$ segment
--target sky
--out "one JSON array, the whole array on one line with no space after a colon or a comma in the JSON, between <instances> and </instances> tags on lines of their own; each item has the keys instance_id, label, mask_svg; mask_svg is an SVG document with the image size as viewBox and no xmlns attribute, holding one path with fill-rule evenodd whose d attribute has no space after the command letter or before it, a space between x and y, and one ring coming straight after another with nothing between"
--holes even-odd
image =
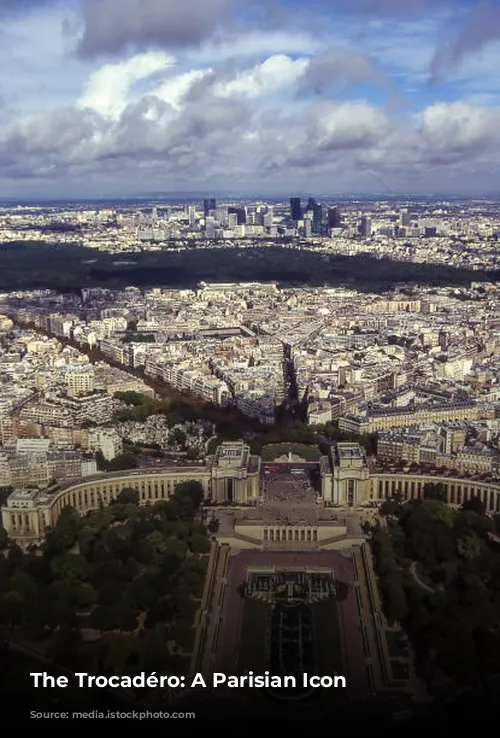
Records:
<instances>
[{"instance_id":1,"label":"sky","mask_svg":"<svg viewBox=\"0 0 500 738\"><path fill-rule=\"evenodd\" d=\"M341 194L367 193L464 194L500 193L500 0L0 0L0 198L90 198L131 197L164 192L236 192L269 195L303 192Z\"/></svg>"}]
</instances>

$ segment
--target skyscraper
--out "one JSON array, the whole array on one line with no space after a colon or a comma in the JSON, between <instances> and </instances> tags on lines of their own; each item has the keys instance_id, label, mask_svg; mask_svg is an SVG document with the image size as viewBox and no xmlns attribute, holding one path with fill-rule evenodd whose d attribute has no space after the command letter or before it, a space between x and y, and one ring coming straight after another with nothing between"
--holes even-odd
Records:
<instances>
[{"instance_id":1,"label":"skyscraper","mask_svg":"<svg viewBox=\"0 0 500 738\"><path fill-rule=\"evenodd\" d=\"M316 235L322 235L323 231L323 207L319 204L315 203L313 210L312 229L312 233Z\"/></svg>"},{"instance_id":2,"label":"skyscraper","mask_svg":"<svg viewBox=\"0 0 500 738\"><path fill-rule=\"evenodd\" d=\"M229 214L228 207L219 205L216 209L215 216L216 221L219 225L223 226L227 225L228 216Z\"/></svg>"},{"instance_id":3,"label":"skyscraper","mask_svg":"<svg viewBox=\"0 0 500 738\"><path fill-rule=\"evenodd\" d=\"M290 200L290 213L292 220L297 221L302 220L302 212L301 199L293 196Z\"/></svg>"},{"instance_id":4,"label":"skyscraper","mask_svg":"<svg viewBox=\"0 0 500 738\"><path fill-rule=\"evenodd\" d=\"M338 206L328 208L328 228L332 229L339 228L342 226L341 220L341 216Z\"/></svg>"},{"instance_id":5,"label":"skyscraper","mask_svg":"<svg viewBox=\"0 0 500 738\"><path fill-rule=\"evenodd\" d=\"M209 216L206 219L205 233L205 237L210 240L215 238L215 221L213 217Z\"/></svg>"},{"instance_id":6,"label":"skyscraper","mask_svg":"<svg viewBox=\"0 0 500 738\"><path fill-rule=\"evenodd\" d=\"M308 200L306 208L306 212L314 212L315 208L317 207L317 203L315 199L311 197Z\"/></svg>"},{"instance_id":7,"label":"skyscraper","mask_svg":"<svg viewBox=\"0 0 500 738\"><path fill-rule=\"evenodd\" d=\"M247 216L245 207L240 207L230 206L228 209L228 215L236 214L237 218L237 224L242 225L246 224L247 220Z\"/></svg>"},{"instance_id":8,"label":"skyscraper","mask_svg":"<svg viewBox=\"0 0 500 738\"><path fill-rule=\"evenodd\" d=\"M361 219L360 228L360 232L362 236L366 238L370 238L372 234L372 224L371 219L365 216Z\"/></svg>"},{"instance_id":9,"label":"skyscraper","mask_svg":"<svg viewBox=\"0 0 500 738\"><path fill-rule=\"evenodd\" d=\"M210 211L214 211L216 208L216 201L213 197L209 199L205 199L203 203L204 209L204 217L206 218L210 215Z\"/></svg>"}]
</instances>

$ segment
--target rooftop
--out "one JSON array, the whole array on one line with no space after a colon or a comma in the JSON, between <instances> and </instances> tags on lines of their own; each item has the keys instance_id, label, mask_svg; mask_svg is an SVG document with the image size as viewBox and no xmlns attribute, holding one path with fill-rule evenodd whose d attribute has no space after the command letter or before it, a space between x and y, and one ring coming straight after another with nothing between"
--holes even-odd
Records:
<instances>
[{"instance_id":1,"label":"rooftop","mask_svg":"<svg viewBox=\"0 0 500 738\"><path fill-rule=\"evenodd\" d=\"M339 460L356 459L363 460L365 456L364 450L359 444L355 443L346 442L342 442L337 444L337 453Z\"/></svg>"}]
</instances>

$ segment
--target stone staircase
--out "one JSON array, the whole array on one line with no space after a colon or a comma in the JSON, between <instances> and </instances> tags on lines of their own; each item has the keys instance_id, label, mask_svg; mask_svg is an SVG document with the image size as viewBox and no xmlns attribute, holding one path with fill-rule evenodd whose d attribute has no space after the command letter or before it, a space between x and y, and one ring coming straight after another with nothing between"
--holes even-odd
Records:
<instances>
[{"instance_id":1,"label":"stone staircase","mask_svg":"<svg viewBox=\"0 0 500 738\"><path fill-rule=\"evenodd\" d=\"M350 533L346 533L338 536L332 536L319 542L318 548L323 549L327 549L348 548L352 546L361 546L366 542L366 538L362 535L358 535Z\"/></svg>"}]
</instances>

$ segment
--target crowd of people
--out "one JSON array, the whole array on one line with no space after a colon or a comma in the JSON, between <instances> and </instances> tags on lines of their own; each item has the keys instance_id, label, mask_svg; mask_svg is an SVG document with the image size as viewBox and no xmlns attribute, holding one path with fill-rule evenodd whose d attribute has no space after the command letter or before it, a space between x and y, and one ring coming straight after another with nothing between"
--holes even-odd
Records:
<instances>
[{"instance_id":1,"label":"crowd of people","mask_svg":"<svg viewBox=\"0 0 500 738\"><path fill-rule=\"evenodd\" d=\"M300 525L310 525L316 523L317 515L315 506L316 498L316 493L311 487L306 473L299 475L285 474L277 472L267 475L264 483L262 499L260 506L265 509L268 517L272 517L273 523L279 526Z\"/></svg>"}]
</instances>

